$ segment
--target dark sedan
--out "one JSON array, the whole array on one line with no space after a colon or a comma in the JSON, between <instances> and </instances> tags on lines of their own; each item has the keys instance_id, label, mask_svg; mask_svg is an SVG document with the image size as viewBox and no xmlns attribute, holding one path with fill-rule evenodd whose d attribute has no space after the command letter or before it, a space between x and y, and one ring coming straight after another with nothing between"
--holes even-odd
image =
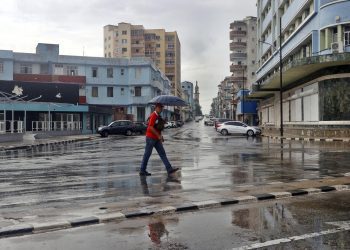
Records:
<instances>
[{"instance_id":1,"label":"dark sedan","mask_svg":"<svg viewBox=\"0 0 350 250\"><path fill-rule=\"evenodd\" d=\"M108 137L108 135L116 135L118 134L125 135L129 136L135 133L137 133L144 134L147 128L145 124L141 123L133 123L132 121L128 120L116 120L118 121L114 121L107 126L103 126L98 128L97 132L103 137Z\"/></svg>"}]
</instances>

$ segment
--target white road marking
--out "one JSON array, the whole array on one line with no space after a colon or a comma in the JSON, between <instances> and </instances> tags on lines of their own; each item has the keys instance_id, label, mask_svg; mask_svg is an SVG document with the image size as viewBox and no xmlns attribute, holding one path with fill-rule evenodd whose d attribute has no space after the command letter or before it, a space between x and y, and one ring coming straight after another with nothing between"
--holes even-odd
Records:
<instances>
[{"instance_id":1,"label":"white road marking","mask_svg":"<svg viewBox=\"0 0 350 250\"><path fill-rule=\"evenodd\" d=\"M337 226L337 228L333 229L326 230L318 232L306 234L298 236L295 236L284 238L272 240L260 243L257 243L249 245L236 248L233 248L233 250L241 250L256 249L264 247L273 246L278 245L282 243L286 243L294 241L304 240L305 239L317 237L325 235L337 233L345 231L350 231L350 221L340 221L338 222L326 222L326 224Z\"/></svg>"}]
</instances>

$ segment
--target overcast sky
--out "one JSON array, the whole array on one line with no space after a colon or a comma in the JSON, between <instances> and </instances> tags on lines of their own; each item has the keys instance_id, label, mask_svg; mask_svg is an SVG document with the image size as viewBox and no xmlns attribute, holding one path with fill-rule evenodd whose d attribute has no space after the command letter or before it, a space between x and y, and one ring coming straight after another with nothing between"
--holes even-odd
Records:
<instances>
[{"instance_id":1,"label":"overcast sky","mask_svg":"<svg viewBox=\"0 0 350 250\"><path fill-rule=\"evenodd\" d=\"M247 16L256 16L256 0L107 0L71 0L67 1L57 0L1 0L0 17L0 49L6 49L18 52L25 52L34 53L37 43L60 43L60 54L69 55L82 55L84 50L86 56L103 56L103 26L109 24L115 25L121 22L128 22L134 24L141 24L147 29L163 28L168 31L177 31L181 43L182 69L182 81L198 81L200 90L200 102L203 112L208 113L210 109L210 105L217 92L217 86L224 77L230 75L229 68L229 24L235 20L240 20Z\"/></svg>"}]
</instances>

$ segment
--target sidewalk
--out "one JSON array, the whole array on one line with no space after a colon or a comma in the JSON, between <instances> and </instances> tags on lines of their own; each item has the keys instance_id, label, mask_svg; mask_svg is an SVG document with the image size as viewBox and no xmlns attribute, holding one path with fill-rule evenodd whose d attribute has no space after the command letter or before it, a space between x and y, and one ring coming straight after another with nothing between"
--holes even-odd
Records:
<instances>
[{"instance_id":1,"label":"sidewalk","mask_svg":"<svg viewBox=\"0 0 350 250\"><path fill-rule=\"evenodd\" d=\"M325 142L350 142L350 138L333 138L315 137L307 137L289 136L282 136L284 137L273 135L264 135L264 134L261 136L267 137L273 139L278 139L278 140L282 139L287 140L304 141L308 141Z\"/></svg>"},{"instance_id":2,"label":"sidewalk","mask_svg":"<svg viewBox=\"0 0 350 250\"><path fill-rule=\"evenodd\" d=\"M26 149L48 145L57 144L63 144L76 142L81 141L85 141L90 140L96 137L98 135L89 134L91 135L82 135L60 136L52 137L45 139L35 139L25 140L18 142L0 142L0 151L13 150L22 149Z\"/></svg>"}]
</instances>

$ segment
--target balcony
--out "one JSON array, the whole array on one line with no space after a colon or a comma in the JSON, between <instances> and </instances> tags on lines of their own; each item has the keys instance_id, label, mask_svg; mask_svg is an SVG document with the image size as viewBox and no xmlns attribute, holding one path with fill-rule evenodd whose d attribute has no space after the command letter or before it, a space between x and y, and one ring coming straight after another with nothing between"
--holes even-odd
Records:
<instances>
[{"instance_id":1,"label":"balcony","mask_svg":"<svg viewBox=\"0 0 350 250\"><path fill-rule=\"evenodd\" d=\"M295 15L301 11L304 7L305 5L309 3L309 0L300 0L296 1L293 1L286 11L282 17L282 30L283 30L292 22L295 17Z\"/></svg>"},{"instance_id":2,"label":"balcony","mask_svg":"<svg viewBox=\"0 0 350 250\"><path fill-rule=\"evenodd\" d=\"M243 21L234 21L234 22L230 24L230 29L233 29L237 27L246 26L246 23Z\"/></svg>"},{"instance_id":3,"label":"balcony","mask_svg":"<svg viewBox=\"0 0 350 250\"><path fill-rule=\"evenodd\" d=\"M245 65L230 65L230 72L234 72L239 71L246 70L247 66Z\"/></svg>"},{"instance_id":4,"label":"balcony","mask_svg":"<svg viewBox=\"0 0 350 250\"><path fill-rule=\"evenodd\" d=\"M233 30L235 31L230 31L230 39L233 40L234 40L235 37L245 37L247 34L247 32L245 31Z\"/></svg>"},{"instance_id":5,"label":"balcony","mask_svg":"<svg viewBox=\"0 0 350 250\"><path fill-rule=\"evenodd\" d=\"M247 78L242 76L231 76L230 79L232 82L241 82L245 81L246 83Z\"/></svg>"},{"instance_id":6,"label":"balcony","mask_svg":"<svg viewBox=\"0 0 350 250\"><path fill-rule=\"evenodd\" d=\"M262 23L262 31L263 33L270 24L271 24L272 20L272 9L270 9L270 10L265 17Z\"/></svg>"},{"instance_id":7,"label":"balcony","mask_svg":"<svg viewBox=\"0 0 350 250\"><path fill-rule=\"evenodd\" d=\"M14 74L14 77L13 75L15 81L34 82L46 82L65 83L73 83L77 84L77 83L82 85L86 83L86 77L84 76L80 76L60 75L52 75L32 74Z\"/></svg>"},{"instance_id":8,"label":"balcony","mask_svg":"<svg viewBox=\"0 0 350 250\"><path fill-rule=\"evenodd\" d=\"M231 61L232 61L236 58L246 58L247 57L247 53L231 53L230 56Z\"/></svg>"},{"instance_id":9,"label":"balcony","mask_svg":"<svg viewBox=\"0 0 350 250\"><path fill-rule=\"evenodd\" d=\"M350 64L350 53L340 53L336 54L331 54L304 58L292 61L283 65L283 86L281 87L286 87L290 85L299 81L303 83L304 79L314 73L318 72L322 72L323 69ZM252 97L263 97L270 94L269 90L279 88L280 81L279 78L279 71L269 77L265 81L260 84L260 89L255 89L255 85L253 88L256 91Z\"/></svg>"},{"instance_id":10,"label":"balcony","mask_svg":"<svg viewBox=\"0 0 350 250\"><path fill-rule=\"evenodd\" d=\"M245 42L231 42L230 45L230 50L232 51L236 49L246 49L247 45L247 43Z\"/></svg>"}]
</instances>

